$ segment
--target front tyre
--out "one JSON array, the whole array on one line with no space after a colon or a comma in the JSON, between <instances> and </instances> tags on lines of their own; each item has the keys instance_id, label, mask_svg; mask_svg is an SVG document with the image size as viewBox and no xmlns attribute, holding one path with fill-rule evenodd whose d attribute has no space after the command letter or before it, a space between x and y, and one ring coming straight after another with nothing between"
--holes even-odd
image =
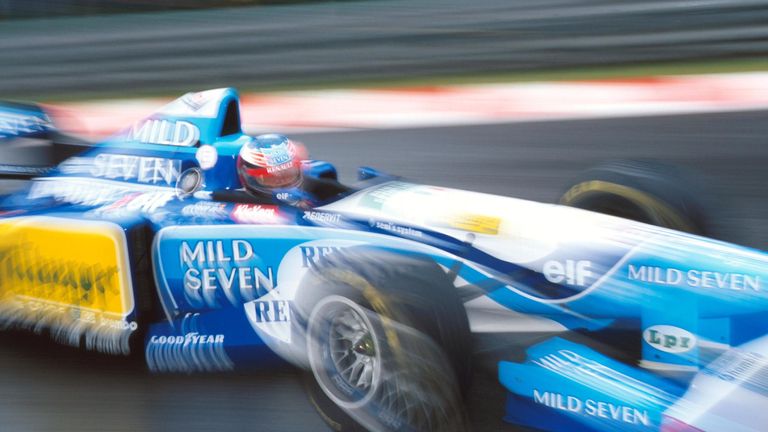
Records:
<instances>
[{"instance_id":1,"label":"front tyre","mask_svg":"<svg viewBox=\"0 0 768 432\"><path fill-rule=\"evenodd\" d=\"M463 430L466 425L459 381L469 369L469 330L465 312L446 273L431 260L397 255L365 248L351 248L332 255L304 281L298 300L300 312L306 317L307 353L311 374L307 383L310 399L326 422L336 430L379 430L394 431Z\"/></svg>"}]
</instances>

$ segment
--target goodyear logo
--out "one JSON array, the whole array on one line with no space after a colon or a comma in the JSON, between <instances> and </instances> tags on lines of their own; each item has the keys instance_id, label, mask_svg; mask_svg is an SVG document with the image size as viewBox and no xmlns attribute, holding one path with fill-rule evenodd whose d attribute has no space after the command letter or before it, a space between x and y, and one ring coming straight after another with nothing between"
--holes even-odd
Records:
<instances>
[{"instance_id":1,"label":"goodyear logo","mask_svg":"<svg viewBox=\"0 0 768 432\"><path fill-rule=\"evenodd\" d=\"M498 234L501 221L501 219L497 217L474 214L460 214L448 221L448 225L453 228L476 233L492 235Z\"/></svg>"},{"instance_id":2,"label":"goodyear logo","mask_svg":"<svg viewBox=\"0 0 768 432\"><path fill-rule=\"evenodd\" d=\"M10 219L0 222L0 298L3 303L14 300L25 300L96 312L112 319L123 319L132 312L134 306L124 234L120 227L111 223L90 221L86 223L78 221L51 217L30 217Z\"/></svg>"}]
</instances>

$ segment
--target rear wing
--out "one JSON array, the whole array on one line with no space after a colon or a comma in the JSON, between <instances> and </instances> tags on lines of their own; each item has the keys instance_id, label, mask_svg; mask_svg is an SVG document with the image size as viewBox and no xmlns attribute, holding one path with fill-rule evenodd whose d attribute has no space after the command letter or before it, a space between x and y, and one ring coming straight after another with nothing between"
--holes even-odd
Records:
<instances>
[{"instance_id":1,"label":"rear wing","mask_svg":"<svg viewBox=\"0 0 768 432\"><path fill-rule=\"evenodd\" d=\"M91 144L85 141L60 133L56 128L51 118L45 110L38 105L0 101L0 179L28 179L44 175L63 160L88 148Z\"/></svg>"}]
</instances>

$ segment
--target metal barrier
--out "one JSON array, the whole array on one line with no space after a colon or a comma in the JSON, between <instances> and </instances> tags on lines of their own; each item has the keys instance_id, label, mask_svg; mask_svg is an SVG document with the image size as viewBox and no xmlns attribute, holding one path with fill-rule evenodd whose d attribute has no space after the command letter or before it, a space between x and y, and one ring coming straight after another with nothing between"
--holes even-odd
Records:
<instances>
[{"instance_id":1,"label":"metal barrier","mask_svg":"<svg viewBox=\"0 0 768 432\"><path fill-rule=\"evenodd\" d=\"M631 1L625 0L482 0L372 0L355 2L339 2L162 13L0 21L0 98L116 95L129 96L149 92L177 92L221 86L257 88L313 83L344 84L353 80L386 79L455 74L477 74L536 69L671 60L766 56L768 52L768 0Z\"/></svg>"}]
</instances>

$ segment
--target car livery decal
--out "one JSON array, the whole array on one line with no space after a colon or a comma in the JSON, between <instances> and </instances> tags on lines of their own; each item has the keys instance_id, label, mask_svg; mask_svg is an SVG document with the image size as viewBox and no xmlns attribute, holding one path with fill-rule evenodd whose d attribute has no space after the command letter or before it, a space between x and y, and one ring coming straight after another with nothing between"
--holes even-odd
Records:
<instances>
[{"instance_id":1,"label":"car livery decal","mask_svg":"<svg viewBox=\"0 0 768 432\"><path fill-rule=\"evenodd\" d=\"M169 318L173 319L185 313L228 308L239 308L278 289L283 298L291 298L300 277L324 255L338 248L358 244L370 244L380 247L394 247L404 250L432 251L431 255L448 255L430 247L384 235L328 228L276 225L251 226L233 225L204 225L200 226L176 226L162 229L156 236L153 249L153 257L157 284L162 302Z\"/></svg>"},{"instance_id":2,"label":"car livery decal","mask_svg":"<svg viewBox=\"0 0 768 432\"><path fill-rule=\"evenodd\" d=\"M128 338L137 328L137 323L129 320L134 311L134 301L126 238L122 228L112 223L99 221L86 221L44 216L30 216L0 220L0 315L7 324L20 325L45 323L59 341L77 346L84 336L86 348L113 354L129 354Z\"/></svg>"}]
</instances>

